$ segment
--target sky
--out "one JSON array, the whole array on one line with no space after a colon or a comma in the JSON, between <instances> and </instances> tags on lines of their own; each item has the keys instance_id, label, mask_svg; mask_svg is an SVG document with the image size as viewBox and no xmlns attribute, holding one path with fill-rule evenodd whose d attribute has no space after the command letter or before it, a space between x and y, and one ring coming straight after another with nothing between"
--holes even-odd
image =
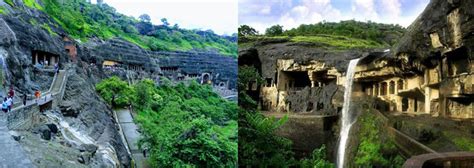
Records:
<instances>
[{"instance_id":1,"label":"sky","mask_svg":"<svg viewBox=\"0 0 474 168\"><path fill-rule=\"evenodd\" d=\"M284 29L290 29L298 26L301 24L311 24L323 21L332 22L354 19L360 21L372 21L381 23L398 24L404 27L409 26L424 9L431 0L239 0L239 6L238 10L239 18L239 25L246 24L256 29L260 33L264 33L265 29L273 25L278 24L282 25Z\"/></svg>"},{"instance_id":2,"label":"sky","mask_svg":"<svg viewBox=\"0 0 474 168\"><path fill-rule=\"evenodd\" d=\"M132 0L104 0L104 2L113 7L119 12L128 16L132 16L136 18L142 14L146 13L146 14L150 15L152 23L157 24L161 24L161 18L167 18L168 22L173 26L176 22L181 28L192 29L212 30L217 34L224 35L230 35L237 32L238 24L238 5L237 0ZM92 0L92 4L96 2L96 0Z\"/></svg>"}]
</instances>

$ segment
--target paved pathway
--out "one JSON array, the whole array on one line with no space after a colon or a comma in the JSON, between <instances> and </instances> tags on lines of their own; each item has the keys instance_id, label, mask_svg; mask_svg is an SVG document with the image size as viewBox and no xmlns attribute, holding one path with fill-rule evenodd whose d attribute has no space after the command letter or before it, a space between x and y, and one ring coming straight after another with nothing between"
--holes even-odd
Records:
<instances>
[{"instance_id":1,"label":"paved pathway","mask_svg":"<svg viewBox=\"0 0 474 168\"><path fill-rule=\"evenodd\" d=\"M14 140L9 132L7 120L7 114L0 111L0 168L31 168L35 167L32 162L28 158L26 153L18 142ZM23 105L21 101L16 101L11 112L10 113L16 112L18 110L28 106L36 104L41 105L49 102L53 100L51 92L55 93L59 92L64 81L64 78L66 74L66 71L62 70L57 76L50 90L43 96L38 100L28 100L25 106Z\"/></svg>"},{"instance_id":2,"label":"paved pathway","mask_svg":"<svg viewBox=\"0 0 474 168\"><path fill-rule=\"evenodd\" d=\"M15 141L11 135L10 136L9 130L7 127L7 114L0 112L0 151L1 149L0 156L0 168L30 168L35 167L32 163L27 156L25 152L17 141Z\"/></svg>"},{"instance_id":3,"label":"paved pathway","mask_svg":"<svg viewBox=\"0 0 474 168\"><path fill-rule=\"evenodd\" d=\"M120 127L127 143L129 149L131 153L132 157L136 164L138 168L149 167L146 162L146 158L144 157L142 152L138 147L138 141L140 137L140 133L137 131L138 129L137 125L133 122L133 118L129 110L127 109L116 109L118 110L114 110L117 116L118 121L120 125Z\"/></svg>"}]
</instances>

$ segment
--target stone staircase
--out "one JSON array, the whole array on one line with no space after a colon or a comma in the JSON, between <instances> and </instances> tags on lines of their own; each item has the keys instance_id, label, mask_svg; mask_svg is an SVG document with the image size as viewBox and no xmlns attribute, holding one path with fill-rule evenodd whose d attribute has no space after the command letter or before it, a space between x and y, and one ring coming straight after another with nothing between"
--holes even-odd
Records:
<instances>
[{"instance_id":1,"label":"stone staircase","mask_svg":"<svg viewBox=\"0 0 474 168\"><path fill-rule=\"evenodd\" d=\"M17 113L29 107L40 105L55 100L61 100L64 94L65 88L67 81L67 70L61 70L55 76L49 90L42 94L42 96L39 101L33 100L28 100L25 106L21 101L14 102L13 108L11 112L7 113L0 112L0 149L2 149L0 152L0 168L8 168L13 167L26 168L30 168L35 167L33 163L28 159L27 155L19 143L13 139L13 135L14 131L10 131L8 121L9 118L14 117L13 113L17 112ZM21 121L20 123L14 124L17 125L22 125ZM10 125L10 127L16 127L13 125Z\"/></svg>"}]
</instances>

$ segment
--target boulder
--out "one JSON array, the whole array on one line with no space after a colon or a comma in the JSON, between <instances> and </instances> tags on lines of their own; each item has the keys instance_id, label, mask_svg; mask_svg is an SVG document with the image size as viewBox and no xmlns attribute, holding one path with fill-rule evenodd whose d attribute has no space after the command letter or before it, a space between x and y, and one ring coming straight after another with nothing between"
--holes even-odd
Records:
<instances>
[{"instance_id":1,"label":"boulder","mask_svg":"<svg viewBox=\"0 0 474 168\"><path fill-rule=\"evenodd\" d=\"M89 152L93 154L95 153L98 148L96 145L92 144L84 144L80 145L80 151L83 152Z\"/></svg>"},{"instance_id":2,"label":"boulder","mask_svg":"<svg viewBox=\"0 0 474 168\"><path fill-rule=\"evenodd\" d=\"M58 134L58 127L54 124L46 124L51 131L51 132L56 134L57 132Z\"/></svg>"},{"instance_id":3,"label":"boulder","mask_svg":"<svg viewBox=\"0 0 474 168\"><path fill-rule=\"evenodd\" d=\"M86 164L86 165L90 163L91 157L92 155L90 153L84 152L85 153L81 153L78 157L78 162L82 164Z\"/></svg>"}]
</instances>

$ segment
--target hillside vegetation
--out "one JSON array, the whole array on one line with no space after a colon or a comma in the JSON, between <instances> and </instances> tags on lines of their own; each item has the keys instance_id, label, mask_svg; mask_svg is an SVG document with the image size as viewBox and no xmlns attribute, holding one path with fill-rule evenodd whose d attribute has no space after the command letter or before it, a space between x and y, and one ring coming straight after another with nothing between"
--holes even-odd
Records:
<instances>
[{"instance_id":1,"label":"hillside vegetation","mask_svg":"<svg viewBox=\"0 0 474 168\"><path fill-rule=\"evenodd\" d=\"M23 0L23 4L29 8L39 10L46 13L56 22L50 27L60 26L65 30L68 35L85 42L92 38L109 39L118 37L135 44L145 49L171 51L188 51L192 50L199 51L209 51L231 56L235 57L237 53L236 35L230 36L221 36L216 34L211 30L191 30L180 28L178 24L170 25L164 17L161 25L153 25L150 21L150 17L145 14L138 19L120 14L112 7L106 4L91 4L83 0L75 0L71 1L67 0ZM6 0L7 4L14 8L19 8L19 4L15 4L15 1L10 0ZM0 8L0 13L4 14L8 13L2 8Z\"/></svg>"},{"instance_id":2,"label":"hillside vegetation","mask_svg":"<svg viewBox=\"0 0 474 168\"><path fill-rule=\"evenodd\" d=\"M247 25L241 25L239 29L239 45L242 47L252 45L259 42L278 39L294 42L306 42L320 44L315 46L331 49L355 49L378 48L393 46L405 31L405 29L399 25L375 23L373 22L362 22L351 20L334 23L335 22L322 22L315 24L303 24L294 29L284 30L282 25L275 25L267 28L264 34L261 34L251 27Z\"/></svg>"},{"instance_id":3,"label":"hillside vegetation","mask_svg":"<svg viewBox=\"0 0 474 168\"><path fill-rule=\"evenodd\" d=\"M155 85L154 81L149 79L145 79L129 87L126 82L116 77L112 77L99 82L96 87L97 91L105 101L111 104L115 107L124 107L131 103L137 113L135 120L140 126L142 136L139 142L139 147L148 151L149 155L148 159L153 167L236 167L237 163L237 145L238 137L237 132L238 126L237 122L238 112L236 103L227 101L212 91L212 88L208 85L202 85L198 84L194 81L189 84L180 83L173 86L169 80L162 78L163 83L159 86Z\"/></svg>"}]
</instances>

